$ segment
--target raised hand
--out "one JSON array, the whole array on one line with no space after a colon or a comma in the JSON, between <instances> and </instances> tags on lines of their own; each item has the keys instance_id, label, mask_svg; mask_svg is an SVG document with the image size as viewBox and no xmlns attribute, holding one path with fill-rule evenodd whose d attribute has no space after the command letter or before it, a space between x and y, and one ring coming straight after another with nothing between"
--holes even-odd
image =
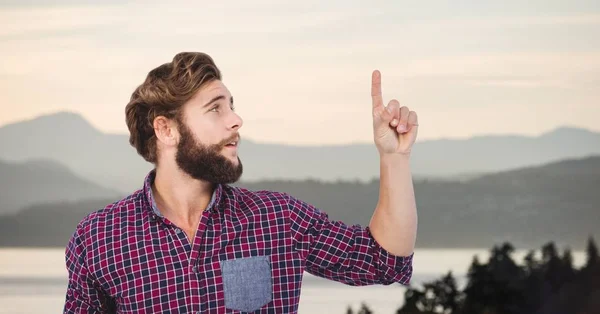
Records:
<instances>
[{"instance_id":1,"label":"raised hand","mask_svg":"<svg viewBox=\"0 0 600 314\"><path fill-rule=\"evenodd\" d=\"M383 105L383 101L381 89L381 73L376 69L372 74L372 85L371 89L373 122L374 140L380 155L389 154L404 154L409 155L417 137L418 125L417 115L415 111L410 111L408 107L404 106L400 107L400 103L394 99L390 100L387 107Z\"/></svg>"}]
</instances>

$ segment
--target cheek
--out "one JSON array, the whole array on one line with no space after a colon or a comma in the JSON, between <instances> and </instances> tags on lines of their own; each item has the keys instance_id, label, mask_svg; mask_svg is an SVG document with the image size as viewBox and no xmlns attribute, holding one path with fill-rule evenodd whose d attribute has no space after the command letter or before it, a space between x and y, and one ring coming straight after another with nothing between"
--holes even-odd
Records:
<instances>
[{"instance_id":1,"label":"cheek","mask_svg":"<svg viewBox=\"0 0 600 314\"><path fill-rule=\"evenodd\" d=\"M215 125L211 122L204 120L202 124L193 129L193 133L195 137L196 141L204 145L210 145L215 144L220 142L223 138L219 136Z\"/></svg>"}]
</instances>

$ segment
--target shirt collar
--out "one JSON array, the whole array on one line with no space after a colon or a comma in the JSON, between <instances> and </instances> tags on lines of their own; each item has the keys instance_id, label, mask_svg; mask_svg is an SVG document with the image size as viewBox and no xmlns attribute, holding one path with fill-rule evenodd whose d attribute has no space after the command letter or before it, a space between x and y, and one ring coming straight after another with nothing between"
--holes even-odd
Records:
<instances>
[{"instance_id":1,"label":"shirt collar","mask_svg":"<svg viewBox=\"0 0 600 314\"><path fill-rule=\"evenodd\" d=\"M153 213L162 218L163 216L158 208L153 194L152 187L156 174L156 169L152 169L147 175L144 182L144 193L151 207ZM217 184L212 194L211 199L208 206L206 210L210 211L215 210L215 204L220 200L222 188L221 184Z\"/></svg>"}]
</instances>

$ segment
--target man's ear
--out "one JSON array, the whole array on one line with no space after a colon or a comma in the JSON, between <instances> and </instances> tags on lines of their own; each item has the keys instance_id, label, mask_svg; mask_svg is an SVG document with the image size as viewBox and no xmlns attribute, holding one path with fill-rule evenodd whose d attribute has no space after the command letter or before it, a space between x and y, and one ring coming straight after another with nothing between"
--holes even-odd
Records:
<instances>
[{"instance_id":1,"label":"man's ear","mask_svg":"<svg viewBox=\"0 0 600 314\"><path fill-rule=\"evenodd\" d=\"M153 122L153 126L157 140L167 146L173 146L177 144L179 135L177 131L177 126L175 122L171 119L169 119L163 116L157 116Z\"/></svg>"}]
</instances>

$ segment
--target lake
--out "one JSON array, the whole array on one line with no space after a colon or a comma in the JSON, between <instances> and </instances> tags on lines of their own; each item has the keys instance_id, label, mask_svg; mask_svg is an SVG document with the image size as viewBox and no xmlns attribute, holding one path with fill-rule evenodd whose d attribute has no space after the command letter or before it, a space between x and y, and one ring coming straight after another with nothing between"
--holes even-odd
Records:
<instances>
[{"instance_id":1,"label":"lake","mask_svg":"<svg viewBox=\"0 0 600 314\"><path fill-rule=\"evenodd\" d=\"M64 249L0 248L0 313L14 314L23 313L62 313L67 274L64 265ZM349 305L356 311L364 300L376 314L393 313L402 305L405 288L399 285L383 286L352 287L305 274L299 309L299 313L345 313ZM451 270L455 275L460 288L465 282L465 275L474 256L478 256L481 262L486 262L489 255L488 249L419 249L415 250L413 284L418 285L426 281L438 278ZM573 251L574 267L579 267L585 263L585 251ZM528 251L518 250L512 256L520 264Z\"/></svg>"}]
</instances>

